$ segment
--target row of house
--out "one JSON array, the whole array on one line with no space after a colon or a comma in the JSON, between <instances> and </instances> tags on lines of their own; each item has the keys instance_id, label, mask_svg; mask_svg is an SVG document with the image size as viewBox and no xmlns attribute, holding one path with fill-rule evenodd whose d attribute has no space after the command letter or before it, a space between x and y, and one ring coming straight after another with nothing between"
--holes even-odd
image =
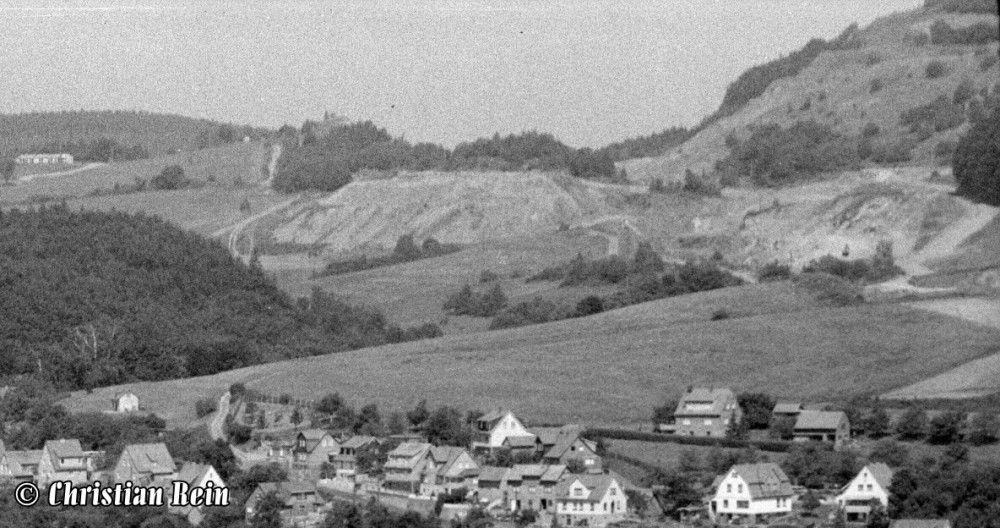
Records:
<instances>
[{"instance_id":1,"label":"row of house","mask_svg":"<svg viewBox=\"0 0 1000 528\"><path fill-rule=\"evenodd\" d=\"M16 156L15 163L20 164L73 164L74 160L73 155L66 153L27 153Z\"/></svg>"},{"instance_id":2,"label":"row of house","mask_svg":"<svg viewBox=\"0 0 1000 528\"><path fill-rule=\"evenodd\" d=\"M730 388L704 387L689 387L681 397L674 412L672 423L658 424L660 432L688 436L725 437L730 427L742 420L742 413L735 394ZM834 444L835 449L839 449L850 440L851 426L846 414L840 411L805 410L799 403L778 403L773 410L773 417L794 419L793 439L800 442L811 441L829 442Z\"/></svg>"},{"instance_id":3,"label":"row of house","mask_svg":"<svg viewBox=\"0 0 1000 528\"><path fill-rule=\"evenodd\" d=\"M130 444L125 447L113 467L107 470L99 470L100 460L105 456L104 452L83 450L78 439L59 439L46 441L41 450L7 450L0 440L0 480L20 482L34 482L43 488L56 481L67 481L77 485L84 485L89 482L116 483L131 482L134 486L152 487L161 486L170 489L175 481L183 481L192 487L205 487L210 481L216 488L225 488L226 484L212 465L187 462L179 469L164 443ZM184 517L193 525L198 525L204 517L204 507L170 505L168 511Z\"/></svg>"},{"instance_id":4,"label":"row of house","mask_svg":"<svg viewBox=\"0 0 1000 528\"><path fill-rule=\"evenodd\" d=\"M726 474L719 477L713 484L713 496L709 504L709 515L715 521L732 521L739 519L752 523L766 522L791 513L793 504L798 498L788 478L778 465L773 463L736 464ZM835 499L838 508L843 509L847 522L866 522L874 504L879 503L883 508L888 507L889 490L894 473L885 463L873 463L864 467L840 492Z\"/></svg>"}]
</instances>

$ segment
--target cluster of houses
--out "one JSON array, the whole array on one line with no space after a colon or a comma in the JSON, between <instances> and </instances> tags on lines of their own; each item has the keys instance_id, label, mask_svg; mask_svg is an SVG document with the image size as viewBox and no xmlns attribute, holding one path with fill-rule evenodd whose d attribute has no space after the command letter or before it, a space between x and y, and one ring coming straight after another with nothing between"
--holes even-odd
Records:
<instances>
[{"instance_id":1,"label":"cluster of houses","mask_svg":"<svg viewBox=\"0 0 1000 528\"><path fill-rule=\"evenodd\" d=\"M742 412L735 393L730 388L700 387L689 387L681 397L675 410L672 423L657 424L660 432L685 436L725 437L731 426L742 419ZM800 442L817 441L832 443L837 450L850 441L851 426L846 413L839 411L806 410L799 403L777 403L772 411L774 417L794 420L793 439Z\"/></svg>"},{"instance_id":2,"label":"cluster of houses","mask_svg":"<svg viewBox=\"0 0 1000 528\"><path fill-rule=\"evenodd\" d=\"M41 450L8 450L0 441L0 480L19 482L33 482L43 488L53 482L62 481L78 485L99 481L103 484L131 482L133 486L164 488L164 496L168 496L175 481L183 481L192 487L206 487L210 481L214 487L225 488L226 484L215 469L210 465L186 462L179 468L164 443L129 444L125 447L114 465L106 469L98 469L106 453L99 451L84 451L78 439L59 439L46 441ZM205 515L204 507L168 505L168 511L187 518L191 524L198 525Z\"/></svg>"},{"instance_id":3,"label":"cluster of houses","mask_svg":"<svg viewBox=\"0 0 1000 528\"><path fill-rule=\"evenodd\" d=\"M246 515L253 515L260 500L269 490L277 493L289 511L307 517L321 507L317 485L337 493L376 499L399 508L427 511L438 497L464 493L468 508L475 504L494 512L513 512L530 509L549 518L556 517L563 526L598 526L624 519L628 510L627 482L618 475L606 471L594 441L583 438L581 426L535 427L529 430L511 411L497 410L481 415L475 422L473 438L468 447L436 446L411 433L382 439L363 435L339 438L322 429L297 430L294 437L265 439L262 448L267 451L268 461L281 463L289 469L290 481L259 488L246 502ZM509 467L488 465L488 460L500 450L509 451L513 460L531 462L513 464ZM371 465L375 453L384 453L384 462L376 467Z\"/></svg>"},{"instance_id":4,"label":"cluster of houses","mask_svg":"<svg viewBox=\"0 0 1000 528\"><path fill-rule=\"evenodd\" d=\"M28 153L19 155L15 159L15 163L20 164L61 164L72 165L74 161L73 155L66 153Z\"/></svg>"}]
</instances>

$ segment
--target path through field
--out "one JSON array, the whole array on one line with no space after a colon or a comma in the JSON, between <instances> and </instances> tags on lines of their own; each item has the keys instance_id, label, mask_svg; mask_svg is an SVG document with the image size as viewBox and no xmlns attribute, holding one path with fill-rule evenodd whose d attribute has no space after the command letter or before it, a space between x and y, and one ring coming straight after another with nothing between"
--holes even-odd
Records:
<instances>
[{"instance_id":1,"label":"path through field","mask_svg":"<svg viewBox=\"0 0 1000 528\"><path fill-rule=\"evenodd\" d=\"M949 398L962 398L982 396L1000 391L1000 350L999 353L970 362L926 380L886 393L883 397L903 399ZM920 301L907 304L912 307L960 318L976 323L1000 329L1000 300L976 298L954 298L951 299ZM960 342L954 346L962 346Z\"/></svg>"},{"instance_id":2,"label":"path through field","mask_svg":"<svg viewBox=\"0 0 1000 528\"><path fill-rule=\"evenodd\" d=\"M237 223L219 230L212 234L212 238L218 238L228 234L227 243L227 247L233 255L239 257L241 256L237 247L237 243L243 230L255 222L265 217L293 204L299 197L295 196L263 211L246 218Z\"/></svg>"},{"instance_id":3,"label":"path through field","mask_svg":"<svg viewBox=\"0 0 1000 528\"><path fill-rule=\"evenodd\" d=\"M19 179L20 182L27 182L41 178L48 178L66 176L78 173L106 165L106 163L97 162L93 162L80 167L64 171L48 173L43 173L27 175Z\"/></svg>"},{"instance_id":4,"label":"path through field","mask_svg":"<svg viewBox=\"0 0 1000 528\"><path fill-rule=\"evenodd\" d=\"M279 159L282 152L282 147L281 143L275 143L271 146L270 157L268 164L268 178L264 181L262 185L267 188L270 188L276 175L277 165Z\"/></svg>"}]
</instances>

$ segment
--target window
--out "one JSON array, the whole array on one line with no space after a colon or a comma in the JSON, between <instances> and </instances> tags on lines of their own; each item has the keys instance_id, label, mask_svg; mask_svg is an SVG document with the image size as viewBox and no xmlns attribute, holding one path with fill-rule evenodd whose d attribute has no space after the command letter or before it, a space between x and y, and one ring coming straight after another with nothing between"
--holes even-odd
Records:
<instances>
[{"instance_id":1,"label":"window","mask_svg":"<svg viewBox=\"0 0 1000 528\"><path fill-rule=\"evenodd\" d=\"M593 512L595 511L595 506L592 502L590 505L590 511Z\"/></svg>"},{"instance_id":2,"label":"window","mask_svg":"<svg viewBox=\"0 0 1000 528\"><path fill-rule=\"evenodd\" d=\"M867 491L873 491L873 486L872 484L868 484L867 487Z\"/></svg>"},{"instance_id":3,"label":"window","mask_svg":"<svg viewBox=\"0 0 1000 528\"><path fill-rule=\"evenodd\" d=\"M591 466L595 464L595 462L593 459L589 458L588 458L584 460L584 464L588 466Z\"/></svg>"},{"instance_id":4,"label":"window","mask_svg":"<svg viewBox=\"0 0 1000 528\"><path fill-rule=\"evenodd\" d=\"M863 491L863 486L864 485L860 484L858 486L858 491Z\"/></svg>"},{"instance_id":5,"label":"window","mask_svg":"<svg viewBox=\"0 0 1000 528\"><path fill-rule=\"evenodd\" d=\"M691 423L690 419L683 419L682 424L685 425L691 425Z\"/></svg>"},{"instance_id":6,"label":"window","mask_svg":"<svg viewBox=\"0 0 1000 528\"><path fill-rule=\"evenodd\" d=\"M582 489L578 488L575 488L573 491L574 496L578 496L576 497L582 496Z\"/></svg>"},{"instance_id":7,"label":"window","mask_svg":"<svg viewBox=\"0 0 1000 528\"><path fill-rule=\"evenodd\" d=\"M610 491L610 495L614 496L615 494L616 496L616 490L613 488L611 488Z\"/></svg>"},{"instance_id":8,"label":"window","mask_svg":"<svg viewBox=\"0 0 1000 528\"><path fill-rule=\"evenodd\" d=\"M711 419L705 419L704 421L704 425L709 426L711 426L713 422L712 421Z\"/></svg>"},{"instance_id":9,"label":"window","mask_svg":"<svg viewBox=\"0 0 1000 528\"><path fill-rule=\"evenodd\" d=\"M739 493L743 493L742 484L738 484L737 488L737 492Z\"/></svg>"},{"instance_id":10,"label":"window","mask_svg":"<svg viewBox=\"0 0 1000 528\"><path fill-rule=\"evenodd\" d=\"M608 507L607 503L604 503L603 506L604 511L607 512L608 508Z\"/></svg>"},{"instance_id":11,"label":"window","mask_svg":"<svg viewBox=\"0 0 1000 528\"><path fill-rule=\"evenodd\" d=\"M727 484L727 493L732 493L732 486L731 484Z\"/></svg>"},{"instance_id":12,"label":"window","mask_svg":"<svg viewBox=\"0 0 1000 528\"><path fill-rule=\"evenodd\" d=\"M724 508L728 508L728 500L723 500L723 506Z\"/></svg>"},{"instance_id":13,"label":"window","mask_svg":"<svg viewBox=\"0 0 1000 528\"><path fill-rule=\"evenodd\" d=\"M743 500L739 500L741 501L737 501L737 508L744 509L748 509L749 507L749 501Z\"/></svg>"}]
</instances>

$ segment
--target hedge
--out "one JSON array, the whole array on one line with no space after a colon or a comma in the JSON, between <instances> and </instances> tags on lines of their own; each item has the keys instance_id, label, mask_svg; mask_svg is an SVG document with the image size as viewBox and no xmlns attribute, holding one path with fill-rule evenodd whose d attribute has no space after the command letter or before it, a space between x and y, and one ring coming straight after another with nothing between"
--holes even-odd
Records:
<instances>
[{"instance_id":1,"label":"hedge","mask_svg":"<svg viewBox=\"0 0 1000 528\"><path fill-rule=\"evenodd\" d=\"M761 441L753 440L739 440L727 438L690 436L603 428L591 428L584 431L583 436L592 439L601 438L642 441L662 443L673 443L685 445L716 446L728 448L754 448L761 451L776 452L787 452L797 443L788 441L768 440ZM813 443L812 445L822 445L823 449L832 450L832 443Z\"/></svg>"}]
</instances>

